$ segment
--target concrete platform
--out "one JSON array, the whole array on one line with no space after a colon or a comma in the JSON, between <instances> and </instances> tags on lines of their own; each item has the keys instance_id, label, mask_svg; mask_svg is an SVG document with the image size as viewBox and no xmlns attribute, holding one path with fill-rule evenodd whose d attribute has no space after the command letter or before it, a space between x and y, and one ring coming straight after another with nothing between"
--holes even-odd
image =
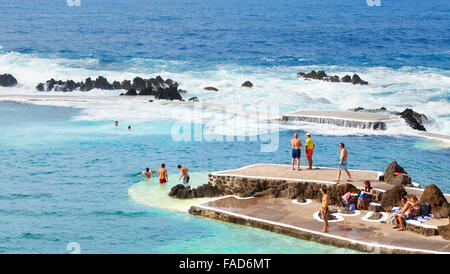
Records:
<instances>
[{"instance_id":1,"label":"concrete platform","mask_svg":"<svg viewBox=\"0 0 450 274\"><path fill-rule=\"evenodd\" d=\"M290 165L274 164L266 164L262 163L246 166L238 169L221 171L211 173L212 176L228 176L244 178L252 178L273 180L299 182L308 182L326 184L336 184L335 179L337 175L337 169L325 167L315 167L311 170L308 170L306 166L301 166L301 171L293 170ZM349 182L359 188L364 188L364 180L370 180L373 188L378 191L384 192L393 186L382 181L379 181L379 177L384 173L380 171L354 170L349 170L353 178L353 182ZM415 187L406 187L407 194L415 194L419 199L423 193L423 189ZM344 171L341 176L341 183L347 183L347 176ZM450 194L444 194L444 195L450 203ZM413 184L419 185L417 182Z\"/></svg>"},{"instance_id":2,"label":"concrete platform","mask_svg":"<svg viewBox=\"0 0 450 274\"><path fill-rule=\"evenodd\" d=\"M368 211L360 211L357 215L350 216L335 214L338 219L330 221L328 234L321 232L324 223L314 216L321 207L320 203L308 200L308 203L300 204L293 200L277 198L241 198L234 196L227 196L192 206L189 211L192 214L264 229L316 242L368 252L379 253L450 253L450 242L439 236L423 236L412 232L395 230L389 225L375 221L362 219ZM336 207L331 206L329 210L337 210ZM443 225L446 220L439 220Z\"/></svg>"},{"instance_id":3,"label":"concrete platform","mask_svg":"<svg viewBox=\"0 0 450 274\"><path fill-rule=\"evenodd\" d=\"M389 120L399 119L398 117L388 114L363 112L343 111L298 111L281 116L281 120L285 122L293 122L298 121L314 123L329 124L337 126L359 128L363 129L386 130L387 128L386 122Z\"/></svg>"},{"instance_id":4,"label":"concrete platform","mask_svg":"<svg viewBox=\"0 0 450 274\"><path fill-rule=\"evenodd\" d=\"M337 220L330 220L330 228L328 233L321 232L323 225L317 214L321 207L320 203L314 200L307 200L306 204L289 199L289 194L276 196L267 195L248 197L243 194L254 186L259 184L261 193L267 189L288 184L322 184L326 185L335 184L334 180L337 174L337 170L332 168L318 167L308 171L304 166L301 171L293 170L290 165L270 164L256 164L237 169L214 172L209 175L209 183L225 190L229 195L191 206L189 210L191 214L217 219L238 224L260 228L316 242L368 252L381 253L450 253L450 242L438 235L438 226L448 225L448 219L433 219L424 223L407 220L407 231L399 231L392 229L392 225L388 225L390 214L383 212L381 220L372 220L368 218L375 212L357 210L355 215L335 214ZM382 172L362 170L350 170L354 181L350 183L359 188L363 188L365 180L369 180L376 191L383 192L390 189L392 185L378 180ZM415 194L420 198L424 190L417 187L409 187L405 190L410 194ZM330 206L331 211L338 211L338 206ZM449 202L450 194L444 194ZM342 179L348 178L344 174Z\"/></svg>"}]
</instances>

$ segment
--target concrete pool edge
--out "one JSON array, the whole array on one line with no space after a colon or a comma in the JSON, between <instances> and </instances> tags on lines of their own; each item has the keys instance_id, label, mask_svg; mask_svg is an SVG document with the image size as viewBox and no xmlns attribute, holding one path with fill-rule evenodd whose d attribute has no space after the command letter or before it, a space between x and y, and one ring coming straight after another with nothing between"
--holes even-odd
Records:
<instances>
[{"instance_id":1,"label":"concrete pool edge","mask_svg":"<svg viewBox=\"0 0 450 274\"><path fill-rule=\"evenodd\" d=\"M304 240L310 241L342 248L347 248L359 251L378 254L450 254L450 252L443 252L435 250L414 248L367 242L321 232L296 226L249 216L203 205L206 203L232 197L238 199L250 199L248 198L243 198L233 195L224 196L212 199L207 202L192 205L189 210L190 214L219 220L236 224L243 225L266 230L286 235Z\"/></svg>"}]
</instances>

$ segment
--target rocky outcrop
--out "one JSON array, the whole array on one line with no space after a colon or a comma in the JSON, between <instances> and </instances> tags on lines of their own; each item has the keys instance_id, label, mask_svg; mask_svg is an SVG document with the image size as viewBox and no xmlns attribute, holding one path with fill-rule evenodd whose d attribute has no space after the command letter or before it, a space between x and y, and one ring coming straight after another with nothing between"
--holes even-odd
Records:
<instances>
[{"instance_id":1,"label":"rocky outcrop","mask_svg":"<svg viewBox=\"0 0 450 274\"><path fill-rule=\"evenodd\" d=\"M403 186L399 184L395 185L390 189L383 193L381 201L381 205L384 210L385 211L389 212L393 209L391 208L398 206L398 207L402 207L401 200L401 198L406 196L408 194L407 193Z\"/></svg>"},{"instance_id":2,"label":"rocky outcrop","mask_svg":"<svg viewBox=\"0 0 450 274\"><path fill-rule=\"evenodd\" d=\"M393 184L398 184L408 186L412 186L412 182L411 177L407 176L408 177L401 175L403 174L407 174L406 170L401 167L396 161L394 161L389 164L384 173L384 180L386 183ZM394 174L397 173L402 173L398 175Z\"/></svg>"},{"instance_id":3,"label":"rocky outcrop","mask_svg":"<svg viewBox=\"0 0 450 274\"><path fill-rule=\"evenodd\" d=\"M364 85L368 85L368 82L363 80L358 76L360 75L355 74L352 76L351 83L355 85L357 84Z\"/></svg>"},{"instance_id":4,"label":"rocky outcrop","mask_svg":"<svg viewBox=\"0 0 450 274\"><path fill-rule=\"evenodd\" d=\"M122 82L114 81L111 85L105 77L100 76L93 80L90 78L86 78L85 81L77 82L70 80L65 81L52 79L49 80L45 83L41 83L36 86L37 91L55 91L70 92L75 90L84 91L89 91L93 89L111 90L124 89L128 91L126 93L122 93L119 95L129 95L127 96L144 95L148 96L153 94L157 99L174 100L182 100L182 97L178 91L178 83L169 78L165 80L158 76L154 78L144 79L140 77L135 77L132 82L128 80L123 80Z\"/></svg>"},{"instance_id":5,"label":"rocky outcrop","mask_svg":"<svg viewBox=\"0 0 450 274\"><path fill-rule=\"evenodd\" d=\"M449 204L447 200L441 191L435 184L431 184L431 185L426 186L420 200L420 203L425 203L425 202L429 204L431 208L431 214L432 212L434 218L446 218L450 216L450 208Z\"/></svg>"},{"instance_id":6,"label":"rocky outcrop","mask_svg":"<svg viewBox=\"0 0 450 274\"><path fill-rule=\"evenodd\" d=\"M144 89L141 92L140 91L138 95L145 96L155 95L155 93L152 88L153 87L148 87Z\"/></svg>"},{"instance_id":7,"label":"rocky outcrop","mask_svg":"<svg viewBox=\"0 0 450 274\"><path fill-rule=\"evenodd\" d=\"M320 190L323 186L327 187L328 194L330 198L330 204L333 205L344 206L345 204L342 198L342 195L348 192L353 192L358 194L361 192L354 185L345 183L334 185L323 184L311 182L298 182L263 179L228 176L218 176L210 174L209 179L209 184L217 187L219 191L225 195L237 195L243 197L264 197L279 198L296 199L300 201L305 201L305 199L314 199L320 201L322 197ZM349 203L354 203L356 206L357 196L353 196ZM379 194L377 191L373 200L379 199Z\"/></svg>"},{"instance_id":8,"label":"rocky outcrop","mask_svg":"<svg viewBox=\"0 0 450 274\"><path fill-rule=\"evenodd\" d=\"M171 197L174 197L180 199L200 198L205 197L216 197L222 195L222 194L218 188L209 184L205 184L201 186L191 190L190 186L186 186L182 184L177 184L176 186L172 187L168 195Z\"/></svg>"},{"instance_id":9,"label":"rocky outcrop","mask_svg":"<svg viewBox=\"0 0 450 274\"><path fill-rule=\"evenodd\" d=\"M188 101L195 102L199 102L199 101L198 97L190 97L192 98L188 99Z\"/></svg>"},{"instance_id":10,"label":"rocky outcrop","mask_svg":"<svg viewBox=\"0 0 450 274\"><path fill-rule=\"evenodd\" d=\"M18 83L15 77L10 74L2 74L4 75L0 75L0 86L5 87L11 87L17 85Z\"/></svg>"},{"instance_id":11,"label":"rocky outcrop","mask_svg":"<svg viewBox=\"0 0 450 274\"><path fill-rule=\"evenodd\" d=\"M253 87L253 86L252 82L248 81L246 81L240 86L245 87L249 87L249 88Z\"/></svg>"},{"instance_id":12,"label":"rocky outcrop","mask_svg":"<svg viewBox=\"0 0 450 274\"><path fill-rule=\"evenodd\" d=\"M339 82L341 81L346 83L350 83L364 85L368 85L368 82L363 80L358 76L360 75L354 74L352 78L348 75L345 75L340 81L339 76L336 75L332 76L327 75L324 71L317 71L312 70L311 72L307 73L300 72L296 75L299 77L302 76L303 78L308 79L322 80L332 82Z\"/></svg>"},{"instance_id":13,"label":"rocky outcrop","mask_svg":"<svg viewBox=\"0 0 450 274\"><path fill-rule=\"evenodd\" d=\"M400 117L404 119L407 124L414 129L422 131L426 131L426 129L424 126L424 122L425 124L428 120L427 116L424 115L416 112L411 109L407 108L402 112L400 113Z\"/></svg>"},{"instance_id":14,"label":"rocky outcrop","mask_svg":"<svg viewBox=\"0 0 450 274\"><path fill-rule=\"evenodd\" d=\"M218 89L214 87L205 87L204 90L213 91L218 91Z\"/></svg>"},{"instance_id":15,"label":"rocky outcrop","mask_svg":"<svg viewBox=\"0 0 450 274\"><path fill-rule=\"evenodd\" d=\"M131 88L123 95L130 96L137 96L137 93L135 89Z\"/></svg>"},{"instance_id":16,"label":"rocky outcrop","mask_svg":"<svg viewBox=\"0 0 450 274\"><path fill-rule=\"evenodd\" d=\"M346 83L350 83L352 79L349 75L344 75L346 76L342 77L341 81Z\"/></svg>"},{"instance_id":17,"label":"rocky outcrop","mask_svg":"<svg viewBox=\"0 0 450 274\"><path fill-rule=\"evenodd\" d=\"M171 86L167 88L161 88L163 87L158 88L156 92L155 93L155 97L156 99L173 100L182 100L182 96L177 92L177 87L175 86Z\"/></svg>"}]
</instances>

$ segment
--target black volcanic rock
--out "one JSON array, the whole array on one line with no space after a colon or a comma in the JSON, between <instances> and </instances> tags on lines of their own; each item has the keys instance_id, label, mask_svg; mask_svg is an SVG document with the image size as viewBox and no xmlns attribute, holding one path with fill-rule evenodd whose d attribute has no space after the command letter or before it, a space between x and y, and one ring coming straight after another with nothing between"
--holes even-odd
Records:
<instances>
[{"instance_id":1,"label":"black volcanic rock","mask_svg":"<svg viewBox=\"0 0 450 274\"><path fill-rule=\"evenodd\" d=\"M128 90L125 94L127 96L137 96L137 93L135 89L132 88Z\"/></svg>"},{"instance_id":2,"label":"black volcanic rock","mask_svg":"<svg viewBox=\"0 0 450 274\"><path fill-rule=\"evenodd\" d=\"M245 87L249 87L249 88L253 87L253 86L252 82L248 81L246 81L240 86Z\"/></svg>"},{"instance_id":3,"label":"black volcanic rock","mask_svg":"<svg viewBox=\"0 0 450 274\"><path fill-rule=\"evenodd\" d=\"M147 95L147 96L151 95L155 95L155 93L152 88L151 86L149 87L144 89L138 94L141 95Z\"/></svg>"},{"instance_id":4,"label":"black volcanic rock","mask_svg":"<svg viewBox=\"0 0 450 274\"><path fill-rule=\"evenodd\" d=\"M213 91L218 91L218 89L214 87L205 87L204 90Z\"/></svg>"},{"instance_id":5,"label":"black volcanic rock","mask_svg":"<svg viewBox=\"0 0 450 274\"><path fill-rule=\"evenodd\" d=\"M123 89L127 90L131 89L131 81L127 80L124 80L124 82L123 80L121 84L122 88Z\"/></svg>"},{"instance_id":6,"label":"black volcanic rock","mask_svg":"<svg viewBox=\"0 0 450 274\"><path fill-rule=\"evenodd\" d=\"M89 91L93 89L113 90L116 89L126 89L127 93L121 93L121 95L133 96L138 95L153 95L156 99L175 100L183 100L178 88L178 83L170 79L164 80L159 76L154 78L144 79L140 77L135 77L132 83L128 79L121 82L115 80L112 85L105 77L100 76L93 80L89 77L83 82L76 82L72 80L63 81L52 79L48 80L45 84L41 83L36 86L36 89L40 91L58 91L69 92L77 89L81 91Z\"/></svg>"},{"instance_id":7,"label":"black volcanic rock","mask_svg":"<svg viewBox=\"0 0 450 274\"><path fill-rule=\"evenodd\" d=\"M307 73L300 72L296 75L299 77L301 76L306 79L311 79L327 81L332 82L340 82L357 84L366 85L368 84L368 82L363 80L356 74L354 74L352 78L348 75L345 75L340 81L339 76L336 75L332 76L327 75L324 70L318 71L317 72L313 70L311 72Z\"/></svg>"},{"instance_id":8,"label":"black volcanic rock","mask_svg":"<svg viewBox=\"0 0 450 274\"><path fill-rule=\"evenodd\" d=\"M199 101L198 97L190 97L192 98L188 99L188 101L196 102L200 102Z\"/></svg>"},{"instance_id":9,"label":"black volcanic rock","mask_svg":"<svg viewBox=\"0 0 450 274\"><path fill-rule=\"evenodd\" d=\"M350 83L352 79L349 75L344 75L346 76L342 77L341 81L343 82Z\"/></svg>"},{"instance_id":10,"label":"black volcanic rock","mask_svg":"<svg viewBox=\"0 0 450 274\"><path fill-rule=\"evenodd\" d=\"M352 83L355 84L367 85L368 83L368 82L363 80L356 74L354 74L351 80Z\"/></svg>"},{"instance_id":11,"label":"black volcanic rock","mask_svg":"<svg viewBox=\"0 0 450 274\"><path fill-rule=\"evenodd\" d=\"M0 86L5 87L11 87L17 85L18 82L17 81L15 77L10 74L2 74L4 75L0 75Z\"/></svg>"},{"instance_id":12,"label":"black volcanic rock","mask_svg":"<svg viewBox=\"0 0 450 274\"><path fill-rule=\"evenodd\" d=\"M418 113L414 111L411 109L407 108L402 112L400 114L401 118L405 120L408 125L414 129L422 131L426 131L425 127L424 126L424 122L428 121L428 118L423 114Z\"/></svg>"},{"instance_id":13,"label":"black volcanic rock","mask_svg":"<svg viewBox=\"0 0 450 274\"><path fill-rule=\"evenodd\" d=\"M43 83L39 83L36 87L37 90L40 91L45 91L45 85Z\"/></svg>"},{"instance_id":14,"label":"black volcanic rock","mask_svg":"<svg viewBox=\"0 0 450 274\"><path fill-rule=\"evenodd\" d=\"M121 89L122 87L121 88L121 83L118 81L114 81L113 84L112 83L114 89Z\"/></svg>"},{"instance_id":15,"label":"black volcanic rock","mask_svg":"<svg viewBox=\"0 0 450 274\"><path fill-rule=\"evenodd\" d=\"M143 79L140 77L135 77L133 80L132 88L136 90L137 91L141 91L147 88L147 82Z\"/></svg>"},{"instance_id":16,"label":"black volcanic rock","mask_svg":"<svg viewBox=\"0 0 450 274\"><path fill-rule=\"evenodd\" d=\"M94 87L98 89L106 90L110 90L114 89L112 85L112 84L109 83L105 77L99 76L95 81L94 83Z\"/></svg>"},{"instance_id":17,"label":"black volcanic rock","mask_svg":"<svg viewBox=\"0 0 450 274\"><path fill-rule=\"evenodd\" d=\"M178 92L176 87L170 87L168 88L159 88L155 93L155 97L156 99L175 100L182 100L182 98L180 94Z\"/></svg>"}]
</instances>

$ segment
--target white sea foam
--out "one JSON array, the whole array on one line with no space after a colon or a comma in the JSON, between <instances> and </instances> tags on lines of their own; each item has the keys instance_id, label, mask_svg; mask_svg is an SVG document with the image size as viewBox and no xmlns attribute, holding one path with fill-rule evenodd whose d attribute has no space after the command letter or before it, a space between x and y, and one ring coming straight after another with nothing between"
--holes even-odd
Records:
<instances>
[{"instance_id":1,"label":"white sea foam","mask_svg":"<svg viewBox=\"0 0 450 274\"><path fill-rule=\"evenodd\" d=\"M57 58L42 58L37 55L8 52L0 54L0 72L13 74L20 83L16 88L0 88L0 94L52 94L76 96L109 96L116 97L121 91L93 90L89 92L78 92L64 93L60 92L40 93L35 90L36 85L51 78L64 80L69 79L80 81L88 77L105 76L111 82L115 80L132 79L136 76L153 77L160 75L164 78L172 78L180 83L180 88L189 91L182 96L187 99L196 95L201 101L250 109L278 107L280 114L298 110L344 110L361 106L367 108L378 108L382 106L399 111L409 107L426 114L432 122L427 126L430 132L450 135L450 105L448 95L450 87L450 76L448 71L421 67L393 69L381 67L363 68L343 68L335 66L261 67L229 65L218 65L201 71L197 69L189 70L187 62L132 59L123 70L99 70L101 67L96 59L85 59L73 60ZM185 115L190 112L189 107L163 104L159 102L149 103L144 100L123 100L99 102L37 101L32 103L77 107L82 109L81 113L76 119L91 120L163 121L169 119L182 120L191 119L195 122L208 124L208 129L213 133L242 135L250 135L255 132L260 133L272 130L275 125L262 123L252 124L252 120L238 116L230 116L213 110L205 110L202 115ZM415 134L401 119L390 122L387 132L304 123L278 126L281 130L292 129L303 129L318 134L344 135ZM329 74L342 76L357 72L361 78L369 82L368 86L355 85L344 83L333 83L315 80L308 81L296 77L296 72L305 71L324 69ZM245 80L249 80L254 84L253 88L240 87ZM208 86L219 88L219 92L203 90ZM243 129L239 132L232 131L237 128Z\"/></svg>"}]
</instances>

